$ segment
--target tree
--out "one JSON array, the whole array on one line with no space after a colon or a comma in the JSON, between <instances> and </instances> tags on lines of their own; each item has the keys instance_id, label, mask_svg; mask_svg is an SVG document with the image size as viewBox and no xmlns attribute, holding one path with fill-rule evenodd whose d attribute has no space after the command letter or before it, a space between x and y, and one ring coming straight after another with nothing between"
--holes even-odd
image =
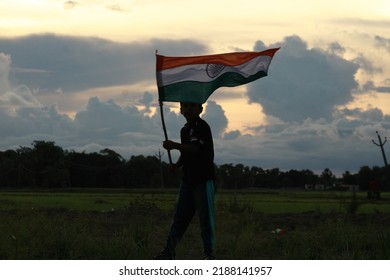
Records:
<instances>
[{"instance_id":1,"label":"tree","mask_svg":"<svg viewBox=\"0 0 390 280\"><path fill-rule=\"evenodd\" d=\"M18 185L18 181L17 179L19 174L18 169L18 155L16 151L10 150L6 150L8 151L0 152L0 186L7 187L17 187Z\"/></svg>"},{"instance_id":2,"label":"tree","mask_svg":"<svg viewBox=\"0 0 390 280\"><path fill-rule=\"evenodd\" d=\"M154 156L148 156L146 157L142 155L132 156L129 161L126 162L126 185L133 187L148 187L152 186L156 187L159 186L160 170L160 163L158 158Z\"/></svg>"},{"instance_id":3,"label":"tree","mask_svg":"<svg viewBox=\"0 0 390 280\"><path fill-rule=\"evenodd\" d=\"M369 183L372 177L372 172L370 167L368 166L362 166L359 171L358 174L359 182L359 186L361 190L367 190L368 188Z\"/></svg>"},{"instance_id":4,"label":"tree","mask_svg":"<svg viewBox=\"0 0 390 280\"><path fill-rule=\"evenodd\" d=\"M321 183L325 185L326 186L332 186L335 181L336 177L334 176L332 172L329 168L325 168L323 172L321 173L320 178Z\"/></svg>"},{"instance_id":5,"label":"tree","mask_svg":"<svg viewBox=\"0 0 390 280\"><path fill-rule=\"evenodd\" d=\"M170 173L168 164L161 161L161 154L154 156L133 156L127 161L117 152L108 148L92 153L69 151L65 151L53 142L47 141L34 141L30 147L19 147L16 151L10 150L4 152L0 151L0 187L62 187L66 186L79 187L134 187L138 188L149 187L161 187L161 175L167 187L178 187L181 179L181 172ZM325 168L319 177L310 170L296 170L282 171L278 168L266 169L254 166L250 167L242 164L229 164L215 165L217 188L238 189L251 187L262 188L299 188L307 184L313 185L318 181L323 184L329 186L333 185L337 179L329 168ZM377 181L379 186L385 189L389 184L389 168L362 166L358 174L352 174L348 171L344 172L341 180L343 184L359 184L362 190L367 189L369 181L374 177Z\"/></svg>"},{"instance_id":6,"label":"tree","mask_svg":"<svg viewBox=\"0 0 390 280\"><path fill-rule=\"evenodd\" d=\"M32 148L26 147L21 147L16 150L18 157L18 185L24 187L53 187L58 186L59 182L58 181L60 172L62 174L65 168L64 163L64 152L62 148L58 146L56 146L54 142L38 141L34 141L32 144Z\"/></svg>"},{"instance_id":7,"label":"tree","mask_svg":"<svg viewBox=\"0 0 390 280\"><path fill-rule=\"evenodd\" d=\"M357 174L352 174L348 171L345 171L342 175L342 183L348 185L357 185L358 183L358 178Z\"/></svg>"},{"instance_id":8,"label":"tree","mask_svg":"<svg viewBox=\"0 0 390 280\"><path fill-rule=\"evenodd\" d=\"M101 150L100 149L100 154L107 156L109 158L113 159L113 161L118 163L119 164L125 162L125 161L121 155L114 151L110 149L106 148Z\"/></svg>"}]
</instances>

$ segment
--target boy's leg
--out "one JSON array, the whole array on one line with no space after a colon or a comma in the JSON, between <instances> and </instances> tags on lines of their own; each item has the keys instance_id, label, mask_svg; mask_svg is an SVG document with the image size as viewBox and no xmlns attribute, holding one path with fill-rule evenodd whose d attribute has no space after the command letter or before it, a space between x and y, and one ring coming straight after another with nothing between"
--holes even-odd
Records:
<instances>
[{"instance_id":1,"label":"boy's leg","mask_svg":"<svg viewBox=\"0 0 390 280\"><path fill-rule=\"evenodd\" d=\"M187 185L183 181L180 188L179 196L174 216L169 235L168 235L166 247L173 252L174 252L177 244L181 239L188 227L194 215L196 209L194 200L192 187Z\"/></svg>"},{"instance_id":2,"label":"boy's leg","mask_svg":"<svg viewBox=\"0 0 390 280\"><path fill-rule=\"evenodd\" d=\"M214 214L214 182L210 180L196 187L195 196L199 217L204 250L205 255L210 257L213 255L215 247L215 237Z\"/></svg>"}]
</instances>

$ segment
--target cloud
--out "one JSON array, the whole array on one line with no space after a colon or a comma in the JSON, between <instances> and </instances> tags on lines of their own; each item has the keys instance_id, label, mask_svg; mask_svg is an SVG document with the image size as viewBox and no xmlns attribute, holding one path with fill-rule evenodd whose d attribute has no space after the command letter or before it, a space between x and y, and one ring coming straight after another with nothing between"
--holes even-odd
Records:
<instances>
[{"instance_id":1,"label":"cloud","mask_svg":"<svg viewBox=\"0 0 390 280\"><path fill-rule=\"evenodd\" d=\"M273 45L282 47L276 54L269 69L269 76L253 83L249 84L247 94L249 98L250 102L260 103L265 114L273 116L285 121L301 121L307 118L317 119L322 118L329 120L331 119L335 106L345 104L353 99L352 92L358 85L354 77L359 67L357 64L346 60L336 55L327 53L318 49L309 49L304 41L297 36L288 36L281 42ZM257 50L265 44L258 42L255 48Z\"/></svg>"},{"instance_id":2,"label":"cloud","mask_svg":"<svg viewBox=\"0 0 390 280\"><path fill-rule=\"evenodd\" d=\"M9 74L11 62L10 56L3 53L0 53L0 94L7 92L11 87L10 88L9 78Z\"/></svg>"},{"instance_id":3,"label":"cloud","mask_svg":"<svg viewBox=\"0 0 390 280\"><path fill-rule=\"evenodd\" d=\"M343 114L347 117L351 117L354 119L363 120L371 122L380 122L383 120L384 116L383 112L380 109L376 108L372 108L367 110L363 110L359 108L355 108L353 109L346 109L342 110Z\"/></svg>"},{"instance_id":4,"label":"cloud","mask_svg":"<svg viewBox=\"0 0 390 280\"><path fill-rule=\"evenodd\" d=\"M115 12L124 12L129 11L118 4L109 4L105 6L108 7L106 8Z\"/></svg>"},{"instance_id":5,"label":"cloud","mask_svg":"<svg viewBox=\"0 0 390 280\"><path fill-rule=\"evenodd\" d=\"M372 91L382 93L390 93L390 86L386 86L389 84L389 79L387 79L382 82L382 84L385 86L378 86L372 81L367 81L367 82L363 84L361 88L363 92L370 92Z\"/></svg>"},{"instance_id":6,"label":"cloud","mask_svg":"<svg viewBox=\"0 0 390 280\"><path fill-rule=\"evenodd\" d=\"M145 107L146 108L142 111L145 113L150 113L151 111L151 107L153 100L153 96L152 94L148 92L144 92L144 93L141 99L139 99L139 103Z\"/></svg>"},{"instance_id":7,"label":"cloud","mask_svg":"<svg viewBox=\"0 0 390 280\"><path fill-rule=\"evenodd\" d=\"M4 53L0 55L0 105L0 150L30 145L34 140L54 141L63 148L90 152L108 148L115 150L125 158L136 154L156 155L164 139L155 85L155 50L164 55L193 55L207 53L208 46L192 40L150 40L142 42L120 43L95 38L67 37L49 34L14 38L0 38L0 48ZM340 57L344 52L344 46L337 42L330 43L326 50L309 48L306 42L298 36L289 36L277 43L268 46L259 40L255 44L256 51L275 46L282 47L275 56L269 71L269 76L248 85L246 96L250 102L259 103L267 121L251 130L251 134L243 134L241 130L226 131L229 121L222 105L227 95L217 94L205 104L203 117L210 125L213 132L217 164L230 163L242 163L266 168L297 169L310 169L320 172L326 168L340 172L347 170L355 171L364 165L382 165L380 151L370 141L376 137L375 131L379 131L383 137L390 135L390 117L379 108L346 108L346 104L352 100L357 88L355 73L366 65L378 70L376 64L361 55L359 64ZM163 107L169 140L179 141L181 128L186 120L178 112L177 104L166 102ZM358 90L382 92L388 90L390 82L382 79L380 83L376 80L367 82ZM64 113L64 108L70 108L71 115Z\"/></svg>"},{"instance_id":8,"label":"cloud","mask_svg":"<svg viewBox=\"0 0 390 280\"><path fill-rule=\"evenodd\" d=\"M11 109L21 107L35 107L41 105L37 99L33 96L31 91L25 85L21 85L14 88L13 89L9 81L9 75L11 63L11 57L0 52L0 107Z\"/></svg>"},{"instance_id":9,"label":"cloud","mask_svg":"<svg viewBox=\"0 0 390 280\"><path fill-rule=\"evenodd\" d=\"M16 108L19 107L34 107L41 106L40 102L33 96L29 88L28 88L24 85L22 85L10 91L5 92L4 94L0 94L0 107Z\"/></svg>"},{"instance_id":10,"label":"cloud","mask_svg":"<svg viewBox=\"0 0 390 280\"><path fill-rule=\"evenodd\" d=\"M390 20L386 19L382 19L374 20L370 19L354 18L340 18L332 20L332 22L339 26L348 25L354 26L356 28L357 26L361 26L362 28L373 27L386 28L390 25Z\"/></svg>"},{"instance_id":11,"label":"cloud","mask_svg":"<svg viewBox=\"0 0 390 280\"><path fill-rule=\"evenodd\" d=\"M94 7L102 7L105 9L115 12L126 12L130 10L126 8L125 8L121 5L117 3L106 3L110 1L103 1L103 3L95 3L92 5L89 3L87 3L79 1L65 1L63 4L63 8L66 10L71 10L77 7L91 8Z\"/></svg>"},{"instance_id":12,"label":"cloud","mask_svg":"<svg viewBox=\"0 0 390 280\"><path fill-rule=\"evenodd\" d=\"M143 42L122 43L93 37L85 37L63 36L51 34L40 34L15 38L0 38L0 50L12 57L13 67L17 69L32 69L36 71L19 71L11 72L11 79L18 83L22 82L32 88L39 88L45 90L54 90L61 88L65 92L81 91L92 88L105 87L138 83L155 79L155 53L157 48L161 53L174 53L178 55L186 53L201 53L206 50L206 46L197 42L189 40L164 40L154 39Z\"/></svg>"},{"instance_id":13,"label":"cloud","mask_svg":"<svg viewBox=\"0 0 390 280\"><path fill-rule=\"evenodd\" d=\"M238 138L241 134L239 130L233 130L235 131L231 131L224 134L223 139L226 140L233 140Z\"/></svg>"},{"instance_id":14,"label":"cloud","mask_svg":"<svg viewBox=\"0 0 390 280\"><path fill-rule=\"evenodd\" d=\"M213 136L216 137L221 137L227 127L228 121L227 116L226 118L225 113L221 106L219 105L214 101L209 100L206 107L205 111L202 117L206 120L213 129Z\"/></svg>"},{"instance_id":15,"label":"cloud","mask_svg":"<svg viewBox=\"0 0 390 280\"><path fill-rule=\"evenodd\" d=\"M385 38L381 36L375 36L375 40L376 44L377 47L385 49L386 51L390 53L390 38Z\"/></svg>"},{"instance_id":16,"label":"cloud","mask_svg":"<svg viewBox=\"0 0 390 280\"><path fill-rule=\"evenodd\" d=\"M63 6L65 10L69 10L74 8L79 5L78 2L74 1L65 1L63 4Z\"/></svg>"},{"instance_id":17,"label":"cloud","mask_svg":"<svg viewBox=\"0 0 390 280\"><path fill-rule=\"evenodd\" d=\"M121 107L112 100L104 101L100 101L98 97L94 97L89 100L85 109L77 113L74 121L79 133L85 137L94 138L99 138L114 139L120 135L132 132L141 132L146 133L149 131L155 131L158 129L149 118L144 116L143 113L134 106L129 106Z\"/></svg>"},{"instance_id":18,"label":"cloud","mask_svg":"<svg viewBox=\"0 0 390 280\"><path fill-rule=\"evenodd\" d=\"M378 67L375 67L372 62L361 54L359 54L356 58L352 60L355 63L359 65L361 69L370 74L381 73L382 71L382 69Z\"/></svg>"},{"instance_id":19,"label":"cloud","mask_svg":"<svg viewBox=\"0 0 390 280\"><path fill-rule=\"evenodd\" d=\"M268 126L264 132L254 135L242 135L232 140L216 140L216 158L218 162L225 163L229 162L238 163L244 158L247 165L253 165L265 168L279 168L283 170L296 169L310 169L319 173L327 167L339 175L346 170L355 171L365 165L371 166L383 164L380 153L371 141L375 135L376 130L380 131L382 135L389 135L389 120L385 117L378 122L368 118L366 120L352 119L341 117L332 121L307 119L301 123L290 123L285 125L279 124L277 129L273 126ZM360 114L366 114L362 110Z\"/></svg>"},{"instance_id":20,"label":"cloud","mask_svg":"<svg viewBox=\"0 0 390 280\"><path fill-rule=\"evenodd\" d=\"M0 113L1 117L0 126L2 145L11 147L30 144L32 141L41 139L45 140L67 138L69 134L73 134L73 129L71 119L66 115L60 114L54 105L49 107L21 107L17 108L11 112L0 107Z\"/></svg>"},{"instance_id":21,"label":"cloud","mask_svg":"<svg viewBox=\"0 0 390 280\"><path fill-rule=\"evenodd\" d=\"M336 55L340 55L340 56L345 53L346 49L341 45L337 42L333 42L328 45L328 52L331 54Z\"/></svg>"},{"instance_id":22,"label":"cloud","mask_svg":"<svg viewBox=\"0 0 390 280\"><path fill-rule=\"evenodd\" d=\"M376 89L378 92L385 93L390 93L390 88L388 85L387 87L385 86L381 87L377 87Z\"/></svg>"}]
</instances>

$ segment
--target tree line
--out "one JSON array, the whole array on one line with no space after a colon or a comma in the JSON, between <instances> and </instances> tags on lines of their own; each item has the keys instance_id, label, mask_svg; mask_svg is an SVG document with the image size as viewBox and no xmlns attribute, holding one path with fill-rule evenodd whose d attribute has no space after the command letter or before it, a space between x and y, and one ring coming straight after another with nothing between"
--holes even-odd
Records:
<instances>
[{"instance_id":1,"label":"tree line","mask_svg":"<svg viewBox=\"0 0 390 280\"><path fill-rule=\"evenodd\" d=\"M98 152L89 153L64 150L51 141L34 141L30 147L20 147L15 150L0 151L0 187L17 189L26 188L32 189L53 188L169 188L179 187L181 176L180 172L170 173L167 163L161 160L161 153L154 156L146 156L142 155L132 156L127 160L115 151L106 148ZM216 182L217 188L226 189L257 188L268 188L272 189L287 188L301 188L321 184L328 189L337 188L343 185L358 185L362 191L367 189L369 181L374 178L382 188L388 185L388 176L389 172L387 168L362 166L357 174L352 174L348 171L342 174L342 178L337 178L328 167L319 176L309 169L282 171L278 168L266 169L254 166L246 166L242 164L223 164L216 166Z\"/></svg>"}]
</instances>

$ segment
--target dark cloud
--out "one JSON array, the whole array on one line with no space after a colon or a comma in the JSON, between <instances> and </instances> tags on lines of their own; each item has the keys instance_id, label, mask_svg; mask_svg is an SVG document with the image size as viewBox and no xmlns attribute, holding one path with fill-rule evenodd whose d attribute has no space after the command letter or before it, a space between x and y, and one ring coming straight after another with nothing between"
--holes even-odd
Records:
<instances>
[{"instance_id":1,"label":"dark cloud","mask_svg":"<svg viewBox=\"0 0 390 280\"><path fill-rule=\"evenodd\" d=\"M341 45L337 42L333 42L328 45L328 49L327 51L331 54L338 55L342 56L341 55L345 53L346 49Z\"/></svg>"},{"instance_id":2,"label":"dark cloud","mask_svg":"<svg viewBox=\"0 0 390 280\"><path fill-rule=\"evenodd\" d=\"M359 66L338 56L324 52L318 49L308 49L307 45L302 39L297 36L286 37L281 43L273 44L282 48L276 53L269 70L269 76L253 83L248 86L248 96L251 102L261 103L264 113L286 121L301 121L307 118L319 119L320 118L331 119L335 106L345 104L353 99L352 92L358 85L354 77ZM264 46L259 41L256 45L256 51L259 45Z\"/></svg>"},{"instance_id":3,"label":"dark cloud","mask_svg":"<svg viewBox=\"0 0 390 280\"><path fill-rule=\"evenodd\" d=\"M137 42L127 43L121 43L93 37L82 37L62 36L51 34L41 34L15 38L0 38L0 50L4 53L11 56L13 68L25 70L12 72L10 78L13 83L18 84L22 82L31 88L36 88L54 90L60 88L65 92L86 90L92 88L121 85L155 79L155 53L157 48L161 53L174 53L178 55L192 53L203 53L207 47L199 43L189 40L160 40L156 39L141 43ZM30 69L35 71L27 71Z\"/></svg>"},{"instance_id":4,"label":"dark cloud","mask_svg":"<svg viewBox=\"0 0 390 280\"><path fill-rule=\"evenodd\" d=\"M207 103L203 117L209 124L212 127L213 131L213 136L218 138L222 136L226 129L228 124L228 120L222 107L219 105L214 101L209 100Z\"/></svg>"},{"instance_id":5,"label":"dark cloud","mask_svg":"<svg viewBox=\"0 0 390 280\"><path fill-rule=\"evenodd\" d=\"M129 132L140 132L155 131L157 129L150 118L143 115L143 113L134 106L129 106L121 107L112 100L104 101L99 100L99 98L95 97L90 99L85 109L77 113L74 122L81 135L94 138L105 138L114 139L119 135Z\"/></svg>"},{"instance_id":6,"label":"dark cloud","mask_svg":"<svg viewBox=\"0 0 390 280\"><path fill-rule=\"evenodd\" d=\"M22 107L16 108L11 112L3 108L0 108L1 121L0 122L0 129L1 133L0 138L3 145L15 146L22 145L27 145L38 138L48 140L55 138L67 137L67 135L74 135L74 128L71 119L66 115L60 114L54 105L49 107ZM29 141L26 143L26 138Z\"/></svg>"},{"instance_id":7,"label":"dark cloud","mask_svg":"<svg viewBox=\"0 0 390 280\"><path fill-rule=\"evenodd\" d=\"M383 81L384 86L378 86L372 81L368 81L362 85L362 91L365 92L373 92L371 91L382 93L390 93L390 86L388 86L386 85L390 82L388 80L384 80L386 81Z\"/></svg>"},{"instance_id":8,"label":"dark cloud","mask_svg":"<svg viewBox=\"0 0 390 280\"><path fill-rule=\"evenodd\" d=\"M384 87L378 87L375 89L379 92L384 93L390 93L390 87L382 86Z\"/></svg>"},{"instance_id":9,"label":"dark cloud","mask_svg":"<svg viewBox=\"0 0 390 280\"><path fill-rule=\"evenodd\" d=\"M386 51L390 53L390 38L385 38L381 36L375 36L375 40L376 44L377 47L385 49Z\"/></svg>"},{"instance_id":10,"label":"dark cloud","mask_svg":"<svg viewBox=\"0 0 390 280\"><path fill-rule=\"evenodd\" d=\"M360 66L361 69L370 74L381 73L382 71L382 69L378 67L375 67L373 63L368 59L361 54L354 59L352 61Z\"/></svg>"},{"instance_id":11,"label":"dark cloud","mask_svg":"<svg viewBox=\"0 0 390 280\"><path fill-rule=\"evenodd\" d=\"M365 165L371 166L383 164L380 154L371 141L376 136L375 131L379 130L383 136L390 134L389 126L390 122L384 117L380 122L372 120L377 117L366 116L366 120L352 119L346 115L332 121L307 119L302 123L279 125L275 130L273 125L267 127L266 133L254 135L242 135L236 139L223 142L223 145L217 145L218 160L222 162L239 162L244 157L246 163L267 168L277 167L283 170L308 168L319 173L327 167L339 174L347 170L354 171ZM355 117L366 114L378 114L374 112L366 112L362 111L353 113Z\"/></svg>"},{"instance_id":12,"label":"dark cloud","mask_svg":"<svg viewBox=\"0 0 390 280\"><path fill-rule=\"evenodd\" d=\"M380 122L383 120L384 116L383 112L378 108L372 108L367 110L359 109L361 108L356 108L354 109L346 109L342 110L342 113L347 117L354 117L352 118L371 122Z\"/></svg>"},{"instance_id":13,"label":"dark cloud","mask_svg":"<svg viewBox=\"0 0 390 280\"><path fill-rule=\"evenodd\" d=\"M180 139L180 130L185 123L186 122L184 117L179 113L178 114L173 111L168 105L169 104L164 104L163 107L164 117L167 130L168 138L168 139L173 140L179 141ZM159 127L157 131L158 134L161 135L161 142L163 139L163 132L160 107L157 110L156 114L152 117L158 125Z\"/></svg>"},{"instance_id":14,"label":"dark cloud","mask_svg":"<svg viewBox=\"0 0 390 280\"><path fill-rule=\"evenodd\" d=\"M223 139L226 140L233 140L238 138L241 134L242 133L238 130L233 130L235 131L231 131L224 134Z\"/></svg>"},{"instance_id":15,"label":"dark cloud","mask_svg":"<svg viewBox=\"0 0 390 280\"><path fill-rule=\"evenodd\" d=\"M0 94L7 92L11 87L9 81L9 76L11 61L10 56L0 52Z\"/></svg>"},{"instance_id":16,"label":"dark cloud","mask_svg":"<svg viewBox=\"0 0 390 280\"><path fill-rule=\"evenodd\" d=\"M145 113L150 113L151 111L151 107L154 97L153 99L153 94L152 94L148 92L144 92L143 96L142 97L138 102L146 108L142 111Z\"/></svg>"}]
</instances>

